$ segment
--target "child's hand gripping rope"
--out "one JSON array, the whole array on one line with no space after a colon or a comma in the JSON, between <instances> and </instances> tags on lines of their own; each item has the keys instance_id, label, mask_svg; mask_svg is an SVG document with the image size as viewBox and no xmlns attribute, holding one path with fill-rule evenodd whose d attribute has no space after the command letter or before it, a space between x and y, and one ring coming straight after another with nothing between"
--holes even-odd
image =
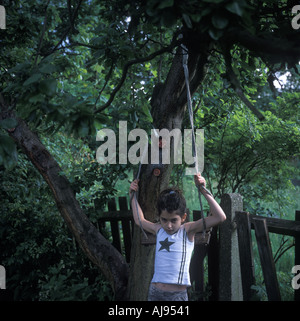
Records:
<instances>
[{"instance_id":1,"label":"child's hand gripping rope","mask_svg":"<svg viewBox=\"0 0 300 321\"><path fill-rule=\"evenodd\" d=\"M196 173L198 174L194 175L194 179L196 187L202 189L202 194L204 190L208 195L212 196L211 192L207 190L206 185L206 180L201 175L201 173Z\"/></svg>"},{"instance_id":2,"label":"child's hand gripping rope","mask_svg":"<svg viewBox=\"0 0 300 321\"><path fill-rule=\"evenodd\" d=\"M135 179L130 185L129 193L130 195L130 204L132 204L132 199L134 199L135 207L139 223L139 225L146 239L148 239L148 237L142 225L139 211L137 198L137 194L139 187L138 185L139 179Z\"/></svg>"}]
</instances>

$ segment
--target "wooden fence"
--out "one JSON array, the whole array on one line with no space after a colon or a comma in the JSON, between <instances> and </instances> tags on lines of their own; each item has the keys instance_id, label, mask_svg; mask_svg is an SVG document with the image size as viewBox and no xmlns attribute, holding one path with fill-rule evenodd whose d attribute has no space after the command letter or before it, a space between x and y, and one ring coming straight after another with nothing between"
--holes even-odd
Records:
<instances>
[{"instance_id":1,"label":"wooden fence","mask_svg":"<svg viewBox=\"0 0 300 321\"><path fill-rule=\"evenodd\" d=\"M225 194L222 198L221 205L226 214L227 220L220 227L219 239L220 247L219 265L220 269L219 276L219 300L242 300L247 301L253 299L254 290L252 286L255 285L254 262L252 244L251 229L255 230L255 236L257 244L267 295L269 301L277 301L281 300L279 288L271 245L269 237L269 232L283 235L287 235L295 237L295 261L291 263L290 273L294 265L300 265L300 212L296 210L295 221L252 215L243 211L242 197L238 194ZM294 301L300 301L300 289L295 290Z\"/></svg>"},{"instance_id":2,"label":"wooden fence","mask_svg":"<svg viewBox=\"0 0 300 321\"><path fill-rule=\"evenodd\" d=\"M204 299L227 301L247 301L252 299L254 292L252 287L255 283L251 230L254 229L256 237L264 280L269 301L277 301L281 299L272 252L269 236L269 232L295 237L295 262L291 262L291 266L300 265L300 212L296 211L296 220L294 221L257 216L244 212L242 198L239 194L224 194L221 200L221 205L227 217L226 221L222 225L213 229L210 236L210 241L208 246L202 241L197 238L190 268L191 280L200 301ZM115 198L108 202L108 210L102 213L98 221L100 230L104 234L110 230L109 238L114 246L126 257L126 262L130 261L131 244L134 224L132 214L125 197L118 197L119 207L118 211ZM204 259L207 255L207 261L209 294L205 294L204 267ZM193 211L194 220L200 219L200 211ZM295 300L300 301L300 289L295 291ZM146 244L154 244L154 240L150 239Z\"/></svg>"},{"instance_id":3,"label":"wooden fence","mask_svg":"<svg viewBox=\"0 0 300 321\"><path fill-rule=\"evenodd\" d=\"M243 292L243 297L244 301L249 300L253 297L254 292L251 287L255 284L255 279L253 261L252 241L251 234L251 229L254 229L259 253L262 270L268 298L269 301L280 301L281 297L272 251L269 235L270 232L282 235L287 235L295 237L295 264L291 263L291 270L293 265L299 264L300 236L300 220L299 218L300 212L296 212L296 221L265 217L262 217L250 214L246 212L236 212L236 217L238 236L240 262L241 266L241 272ZM300 302L299 291L295 291L295 300Z\"/></svg>"},{"instance_id":4,"label":"wooden fence","mask_svg":"<svg viewBox=\"0 0 300 321\"><path fill-rule=\"evenodd\" d=\"M120 253L124 254L127 262L130 262L131 244L133 232L133 225L134 223L132 213L127 204L127 197L118 197L119 206L119 210L117 210L117 205L115 199L111 199L108 203L108 211L103 212L101 216L98 221L100 232L105 235L105 231L106 229L105 224L108 222L112 240L112 243Z\"/></svg>"}]
</instances>

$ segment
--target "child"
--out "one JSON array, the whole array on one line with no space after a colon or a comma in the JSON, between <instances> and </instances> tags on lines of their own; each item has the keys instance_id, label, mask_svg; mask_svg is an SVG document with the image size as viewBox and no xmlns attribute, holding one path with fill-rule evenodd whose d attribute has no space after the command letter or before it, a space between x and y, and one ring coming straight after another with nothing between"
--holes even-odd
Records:
<instances>
[{"instance_id":1,"label":"child","mask_svg":"<svg viewBox=\"0 0 300 321\"><path fill-rule=\"evenodd\" d=\"M159 223L154 223L145 219L139 204L138 205L140 220L139 220L134 200L132 200L132 205L134 220L137 225L141 224L143 229L157 236L155 257L154 274L149 288L148 301L188 301L187 289L190 285L189 267L194 245L194 239L195 233L203 231L203 218L197 221L184 223L187 217L186 210L186 203L185 199L180 191L176 189L166 189L160 193L157 202L157 207L159 218ZM194 176L196 186L200 186L200 190L209 204L211 215L205 218L206 230L221 223L227 218L222 209L212 196L207 193L201 186L206 184L205 180L200 173ZM138 190L138 181L136 180L130 184L130 193Z\"/></svg>"}]
</instances>

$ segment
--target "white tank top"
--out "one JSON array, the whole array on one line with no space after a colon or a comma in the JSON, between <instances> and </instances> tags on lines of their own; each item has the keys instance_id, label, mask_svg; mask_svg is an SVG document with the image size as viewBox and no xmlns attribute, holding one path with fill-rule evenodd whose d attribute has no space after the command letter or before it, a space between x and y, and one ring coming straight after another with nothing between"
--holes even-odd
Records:
<instances>
[{"instance_id":1,"label":"white tank top","mask_svg":"<svg viewBox=\"0 0 300 321\"><path fill-rule=\"evenodd\" d=\"M158 282L161 283L185 285L189 286L191 285L190 280L189 267L192 254L194 247L194 242L189 241L183 224L180 228L174 235L170 235L161 227L157 233L155 256L154 274L151 282L154 283Z\"/></svg>"}]
</instances>

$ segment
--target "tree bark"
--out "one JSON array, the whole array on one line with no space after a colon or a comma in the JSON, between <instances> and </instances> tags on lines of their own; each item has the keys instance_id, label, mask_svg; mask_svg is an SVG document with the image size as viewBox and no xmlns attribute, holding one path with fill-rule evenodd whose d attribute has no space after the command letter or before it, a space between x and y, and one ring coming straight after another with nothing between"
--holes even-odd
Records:
<instances>
[{"instance_id":1,"label":"tree bark","mask_svg":"<svg viewBox=\"0 0 300 321\"><path fill-rule=\"evenodd\" d=\"M155 128L160 129L164 128L170 131L175 128L181 129L186 103L186 95L185 82L182 61L182 49L178 48L166 80L164 84L159 84L159 87L154 90L155 95L152 96L152 110L153 124ZM149 286L153 273L155 245L145 245L141 244L142 233L139 227L135 226L131 256L130 274L129 278L128 295L131 300L143 301L147 300ZM168 187L168 185L173 165L172 156L174 152L173 147L171 142L171 164L163 165L163 169L159 177L153 176L149 165L142 166L140 179L139 202L143 211L145 218L151 221L157 220L155 204L158 194L164 189ZM204 77L206 68L207 55L194 52L189 52L190 88L194 93Z\"/></svg>"},{"instance_id":2,"label":"tree bark","mask_svg":"<svg viewBox=\"0 0 300 321\"><path fill-rule=\"evenodd\" d=\"M68 180L65 176L60 174L61 170L58 164L43 145L35 133L30 130L24 121L18 119L18 124L15 129L10 130L10 135L23 150L33 164L38 170L48 184L52 192L58 208L67 225L75 237L81 248L87 257L100 268L102 272L110 282L114 291L116 300L126 300L126 291L128 279L128 267L126 262L122 255L112 246L110 242L103 237L82 211Z\"/></svg>"}]
</instances>

